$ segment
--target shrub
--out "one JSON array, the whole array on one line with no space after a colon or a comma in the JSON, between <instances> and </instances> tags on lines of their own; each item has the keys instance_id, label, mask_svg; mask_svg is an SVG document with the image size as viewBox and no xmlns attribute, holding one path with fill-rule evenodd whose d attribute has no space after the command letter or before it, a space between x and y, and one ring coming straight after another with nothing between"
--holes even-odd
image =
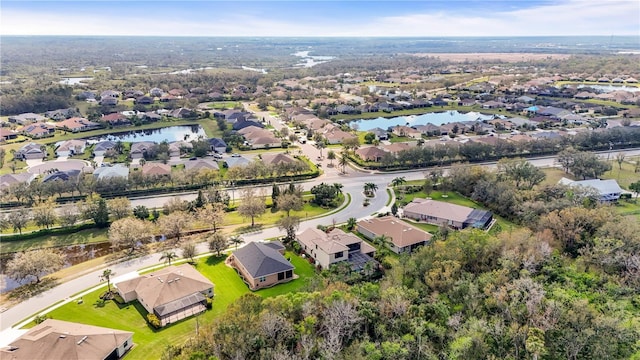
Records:
<instances>
[{"instance_id":1,"label":"shrub","mask_svg":"<svg viewBox=\"0 0 640 360\"><path fill-rule=\"evenodd\" d=\"M209 297L207 297L206 300L206 308L210 310L211 308L212 310L213 302L213 298Z\"/></svg>"},{"instance_id":2,"label":"shrub","mask_svg":"<svg viewBox=\"0 0 640 360\"><path fill-rule=\"evenodd\" d=\"M161 327L161 323L160 321L155 314L151 313L148 313L147 316L147 320L150 325L155 328L158 329Z\"/></svg>"}]
</instances>

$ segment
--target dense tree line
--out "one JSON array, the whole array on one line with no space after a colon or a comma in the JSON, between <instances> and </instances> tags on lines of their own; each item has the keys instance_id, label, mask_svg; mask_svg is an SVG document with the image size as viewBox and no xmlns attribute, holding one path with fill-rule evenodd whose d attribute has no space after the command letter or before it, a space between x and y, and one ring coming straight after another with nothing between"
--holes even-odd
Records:
<instances>
[{"instance_id":1,"label":"dense tree line","mask_svg":"<svg viewBox=\"0 0 640 360\"><path fill-rule=\"evenodd\" d=\"M419 146L401 151L396 155L389 153L382 157L379 163L366 163L370 167L388 169L426 167L458 162L475 162L499 159L503 157L511 157L555 154L561 149L572 147L578 150L608 150L614 148L624 148L640 145L640 128L628 127L624 128L614 128L577 134L571 137L564 136L556 139L542 139L516 143L498 138L495 145L472 141L462 144L449 142L432 146Z\"/></svg>"},{"instance_id":2,"label":"dense tree line","mask_svg":"<svg viewBox=\"0 0 640 360\"><path fill-rule=\"evenodd\" d=\"M13 115L30 112L37 113L43 113L47 111L65 108L70 108L72 99L71 96L72 92L72 88L67 86L53 86L42 89L21 89L9 94L3 91L1 99L2 101L2 107L0 107L0 115Z\"/></svg>"},{"instance_id":3,"label":"dense tree line","mask_svg":"<svg viewBox=\"0 0 640 360\"><path fill-rule=\"evenodd\" d=\"M163 358L274 359L514 359L523 358L546 359L626 359L637 353L636 343L640 338L638 305L625 306L639 288L637 268L623 265L635 258L640 241L638 225L614 216L589 238L593 241L574 257L553 251L556 239L544 231L534 233L525 229L501 233L497 237L475 229L454 233L402 259L401 264L390 269L381 282L363 282L352 286L326 279L311 284L307 292L294 293L266 299L252 294L245 295L228 308L225 315L200 330L200 334L184 345L172 345L166 349ZM623 231L619 226L632 227Z\"/></svg>"}]
</instances>

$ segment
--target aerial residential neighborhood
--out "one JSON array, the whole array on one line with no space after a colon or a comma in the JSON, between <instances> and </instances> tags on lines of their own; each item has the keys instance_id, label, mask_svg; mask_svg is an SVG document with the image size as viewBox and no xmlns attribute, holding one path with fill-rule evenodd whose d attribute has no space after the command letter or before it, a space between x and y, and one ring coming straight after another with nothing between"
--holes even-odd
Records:
<instances>
[{"instance_id":1,"label":"aerial residential neighborhood","mask_svg":"<svg viewBox=\"0 0 640 360\"><path fill-rule=\"evenodd\" d=\"M640 63L638 2L624 0L603 4L562 0L554 2L442 2L313 2L202 2L193 8L176 2L9 2L2 4L0 111L0 358L12 359L549 359L637 359L640 330L638 251L640 244Z\"/></svg>"}]
</instances>

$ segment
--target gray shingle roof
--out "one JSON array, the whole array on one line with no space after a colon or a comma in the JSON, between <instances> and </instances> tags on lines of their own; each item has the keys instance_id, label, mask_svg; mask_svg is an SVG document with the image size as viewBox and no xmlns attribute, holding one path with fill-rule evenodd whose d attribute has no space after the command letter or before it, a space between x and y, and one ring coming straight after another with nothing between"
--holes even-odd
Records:
<instances>
[{"instance_id":1,"label":"gray shingle roof","mask_svg":"<svg viewBox=\"0 0 640 360\"><path fill-rule=\"evenodd\" d=\"M266 244L264 243L250 242L250 243L234 252L233 254L236 260L240 262L251 275L256 278L295 269L289 261L287 261L284 257L276 248L282 248L275 243Z\"/></svg>"}]
</instances>

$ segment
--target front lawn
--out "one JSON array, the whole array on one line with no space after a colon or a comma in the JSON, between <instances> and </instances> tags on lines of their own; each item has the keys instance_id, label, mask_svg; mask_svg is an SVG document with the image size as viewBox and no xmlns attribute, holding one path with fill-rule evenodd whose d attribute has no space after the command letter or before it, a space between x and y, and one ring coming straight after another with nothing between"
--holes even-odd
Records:
<instances>
[{"instance_id":1,"label":"front lawn","mask_svg":"<svg viewBox=\"0 0 640 360\"><path fill-rule=\"evenodd\" d=\"M196 318L192 317L170 325L160 330L154 330L148 326L144 317L146 312L142 306L135 302L119 306L113 301L108 301L102 306L98 305L99 295L104 292L104 288L83 297L83 303L71 302L55 310L48 314L51 318L82 323L134 332L133 340L136 345L127 357L128 360L137 359L158 359L166 346L170 344L182 344L195 334ZM205 326L224 313L227 307L241 296L250 291L234 270L224 264L224 257L209 256L198 259L196 266L199 271L214 283L214 290L215 296L212 309L198 316L199 326ZM292 263L299 278L288 283L257 291L258 296L269 297L301 290L315 274L314 267L305 260L291 252L287 252L284 257L291 258Z\"/></svg>"}]
</instances>

